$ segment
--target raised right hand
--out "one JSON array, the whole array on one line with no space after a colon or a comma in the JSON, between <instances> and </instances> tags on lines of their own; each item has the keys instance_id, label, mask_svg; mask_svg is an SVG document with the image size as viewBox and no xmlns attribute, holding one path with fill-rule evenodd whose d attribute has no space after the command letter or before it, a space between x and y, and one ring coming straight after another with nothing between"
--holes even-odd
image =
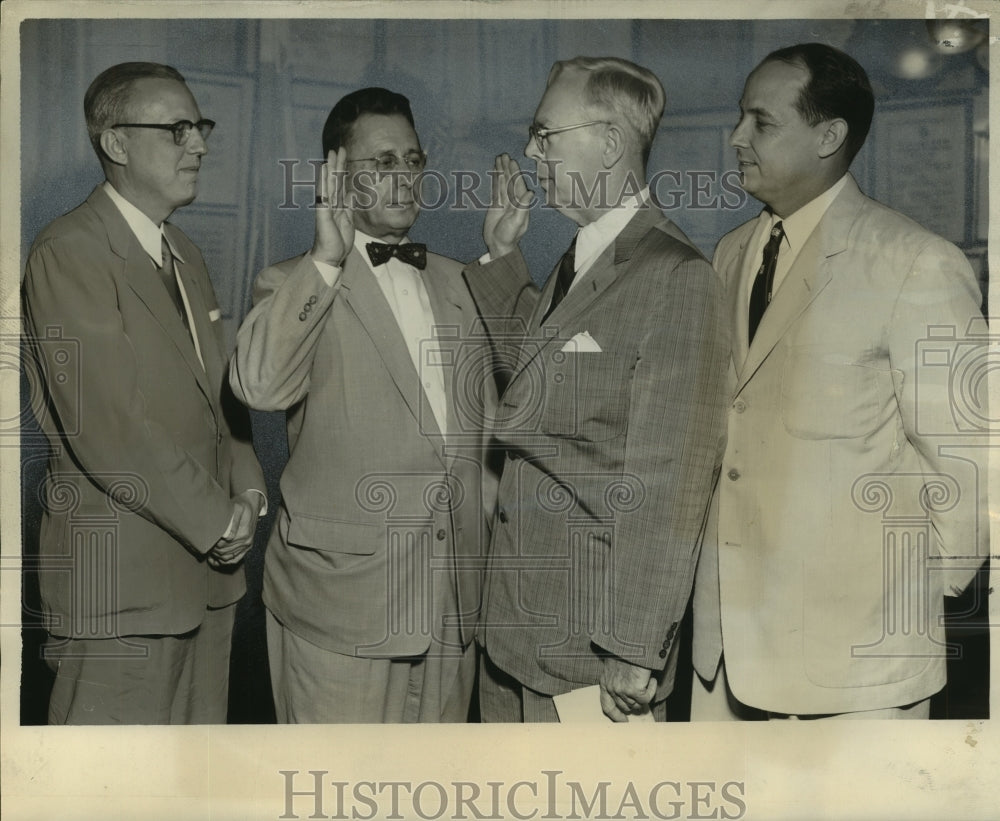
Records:
<instances>
[{"instance_id":1,"label":"raised right hand","mask_svg":"<svg viewBox=\"0 0 1000 821\"><path fill-rule=\"evenodd\" d=\"M315 206L316 222L315 238L311 253L314 258L334 266L340 266L353 247L354 237L354 228L351 210L348 204L345 188L346 176L346 150L342 146L334 156L332 150L328 155L321 172L320 201Z\"/></svg>"},{"instance_id":2,"label":"raised right hand","mask_svg":"<svg viewBox=\"0 0 1000 821\"><path fill-rule=\"evenodd\" d=\"M492 258L496 259L512 251L527 230L529 219L529 207L534 194L528 189L517 162L505 153L496 157L492 177L492 192L491 205L485 218L483 231L485 242Z\"/></svg>"}]
</instances>

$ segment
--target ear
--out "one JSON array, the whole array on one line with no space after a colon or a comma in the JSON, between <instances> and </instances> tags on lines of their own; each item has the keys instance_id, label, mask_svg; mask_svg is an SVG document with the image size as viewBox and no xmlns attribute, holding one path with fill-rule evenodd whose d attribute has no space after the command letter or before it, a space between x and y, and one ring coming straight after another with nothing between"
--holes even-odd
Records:
<instances>
[{"instance_id":1,"label":"ear","mask_svg":"<svg viewBox=\"0 0 1000 821\"><path fill-rule=\"evenodd\" d=\"M845 120L838 118L826 122L821 133L819 149L818 151L819 157L824 159L833 155L842 147L846 140L848 132L848 126Z\"/></svg>"},{"instance_id":2,"label":"ear","mask_svg":"<svg viewBox=\"0 0 1000 821\"><path fill-rule=\"evenodd\" d=\"M618 163L626 152L627 145L626 136L619 125L613 123L608 126L605 139L605 146L602 154L603 168L610 169Z\"/></svg>"},{"instance_id":3,"label":"ear","mask_svg":"<svg viewBox=\"0 0 1000 821\"><path fill-rule=\"evenodd\" d=\"M127 165L128 159L128 154L126 144L120 133L114 129L109 128L103 131L100 137L100 145L106 157L112 162L118 165Z\"/></svg>"}]
</instances>

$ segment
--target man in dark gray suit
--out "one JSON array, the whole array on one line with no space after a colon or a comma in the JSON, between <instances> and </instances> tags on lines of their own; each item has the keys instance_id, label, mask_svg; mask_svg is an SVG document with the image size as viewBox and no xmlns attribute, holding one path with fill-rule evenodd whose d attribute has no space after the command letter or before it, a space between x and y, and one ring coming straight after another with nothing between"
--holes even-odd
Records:
<instances>
[{"instance_id":1,"label":"man in dark gray suit","mask_svg":"<svg viewBox=\"0 0 1000 821\"><path fill-rule=\"evenodd\" d=\"M486 651L481 690L482 713L485 720L555 720L552 696L597 684L604 713L618 722L650 709L662 720L675 669L678 627L686 609L712 484L721 459L723 382L726 348L721 283L704 257L650 201L644 168L664 104L664 91L652 72L617 58L579 58L554 65L530 130L525 155L536 161L539 178L551 204L580 227L572 246L541 291L533 284L516 244L527 228L527 190L518 165L505 154L496 159L495 205L485 219L484 235L491 261L466 268L467 281L505 356L513 350L495 432L506 452L488 568L480 638Z\"/></svg>"}]
</instances>

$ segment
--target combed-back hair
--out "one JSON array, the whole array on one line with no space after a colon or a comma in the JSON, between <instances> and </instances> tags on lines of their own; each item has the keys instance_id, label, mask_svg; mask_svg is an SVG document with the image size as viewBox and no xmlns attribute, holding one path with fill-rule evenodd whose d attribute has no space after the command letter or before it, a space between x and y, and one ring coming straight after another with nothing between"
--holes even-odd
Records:
<instances>
[{"instance_id":1,"label":"combed-back hair","mask_svg":"<svg viewBox=\"0 0 1000 821\"><path fill-rule=\"evenodd\" d=\"M391 115L403 115L410 125L415 128L409 101L404 95L378 87L368 87L349 93L339 100L329 114L324 126L322 134L323 158L327 157L330 151L336 151L350 139L351 131L356 121L364 114Z\"/></svg>"},{"instance_id":2,"label":"combed-back hair","mask_svg":"<svg viewBox=\"0 0 1000 821\"><path fill-rule=\"evenodd\" d=\"M551 69L547 85L551 85L565 69L570 69L589 72L585 87L585 102L589 105L601 108L621 119L635 136L642 155L643 164L647 161L655 134L664 110L665 94L659 79L649 70L623 59L612 57L579 57L568 60L556 62Z\"/></svg>"}]
</instances>

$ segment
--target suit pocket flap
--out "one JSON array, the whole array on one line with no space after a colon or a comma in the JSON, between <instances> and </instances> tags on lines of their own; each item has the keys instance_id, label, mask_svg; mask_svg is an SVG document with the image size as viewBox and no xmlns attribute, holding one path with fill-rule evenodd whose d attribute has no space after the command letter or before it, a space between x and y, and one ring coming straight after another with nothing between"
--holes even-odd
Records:
<instances>
[{"instance_id":1,"label":"suit pocket flap","mask_svg":"<svg viewBox=\"0 0 1000 821\"><path fill-rule=\"evenodd\" d=\"M380 524L337 520L301 514L291 516L288 534L288 540L291 544L326 551L358 555L370 555L375 553L385 540L385 528Z\"/></svg>"}]
</instances>

